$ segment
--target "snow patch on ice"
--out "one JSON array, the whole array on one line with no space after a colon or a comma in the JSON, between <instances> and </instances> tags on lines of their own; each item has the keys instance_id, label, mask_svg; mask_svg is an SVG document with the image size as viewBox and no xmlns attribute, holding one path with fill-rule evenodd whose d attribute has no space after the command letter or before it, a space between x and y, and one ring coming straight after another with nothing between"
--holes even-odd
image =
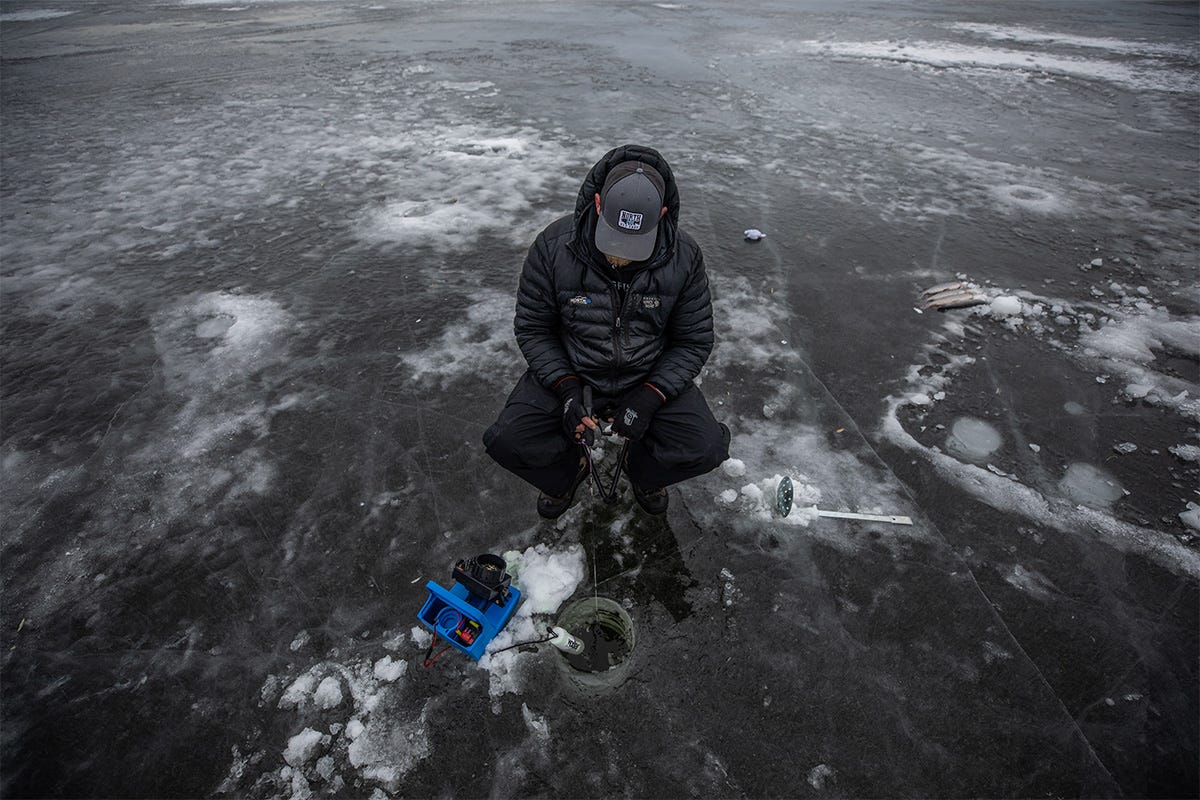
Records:
<instances>
[{"instance_id":1,"label":"snow patch on ice","mask_svg":"<svg viewBox=\"0 0 1200 800\"><path fill-rule=\"evenodd\" d=\"M1104 81L1135 89L1181 92L1193 91L1195 84L1194 76L1164 63L1133 63L1025 50L1015 50L986 46L976 46L947 42L911 41L900 43L893 41L854 42L844 41L805 41L798 46L802 52L832 56L859 58L897 64L913 64L942 69L991 70L1013 72L1033 78L1055 75Z\"/></svg>"},{"instance_id":2,"label":"snow patch on ice","mask_svg":"<svg viewBox=\"0 0 1200 800\"><path fill-rule=\"evenodd\" d=\"M453 380L483 375L507 376L511 371L511 365L522 360L512 336L512 320L515 301L513 296L492 290L480 289L473 293L464 318L443 319L445 327L439 338L426 342L419 350L402 354L399 359L411 372L411 380L445 387Z\"/></svg>"},{"instance_id":3,"label":"snow patch on ice","mask_svg":"<svg viewBox=\"0 0 1200 800\"><path fill-rule=\"evenodd\" d=\"M1051 44L1082 48L1100 49L1122 54L1141 55L1190 55L1194 52L1186 47L1157 42L1126 40L1104 37L1093 37L1014 26L1004 26L981 23L950 23L947 28L978 34L994 40L1038 44Z\"/></svg>"},{"instance_id":4,"label":"snow patch on ice","mask_svg":"<svg viewBox=\"0 0 1200 800\"><path fill-rule=\"evenodd\" d=\"M265 702L271 702L278 694L278 708L294 710L306 723L302 731L288 739L281 751L266 751L241 758L238 748L221 791L241 797L270 787L272 795L293 795L299 786L303 797L320 789L336 795L347 780L357 783L365 794L374 785L393 793L410 770L429 754L428 708L437 701L412 692L404 679L409 662L386 655L378 659L360 657L344 662L332 660L318 662L290 680L270 675L261 690ZM249 765L261 765L262 775L250 774ZM387 638L393 641L405 638L402 631Z\"/></svg>"},{"instance_id":5,"label":"snow patch on ice","mask_svg":"<svg viewBox=\"0 0 1200 800\"><path fill-rule=\"evenodd\" d=\"M1062 196L1051 192L1044 188L1022 184L1005 184L991 187L990 191L997 200L1006 205L1045 215L1065 213L1068 209L1069 205Z\"/></svg>"},{"instance_id":6,"label":"snow patch on ice","mask_svg":"<svg viewBox=\"0 0 1200 800\"><path fill-rule=\"evenodd\" d=\"M364 144L370 151L380 153L381 170L395 177L391 200L366 214L360 233L370 240L453 249L468 247L485 233L502 237L517 245L527 245L542 228L566 209L541 210L546 200L558 196L561 186L577 184L578 179L567 172L577 159L575 149L529 128L488 130L470 125L452 125L434 129L422 129L391 137L370 137ZM456 85L455 91L478 91L484 84ZM447 187L443 194L429 196L430 187Z\"/></svg>"},{"instance_id":7,"label":"snow patch on ice","mask_svg":"<svg viewBox=\"0 0 1200 800\"><path fill-rule=\"evenodd\" d=\"M37 10L29 10L0 13L0 23L24 22L48 20L70 15L76 12L51 9L39 9Z\"/></svg>"}]
</instances>

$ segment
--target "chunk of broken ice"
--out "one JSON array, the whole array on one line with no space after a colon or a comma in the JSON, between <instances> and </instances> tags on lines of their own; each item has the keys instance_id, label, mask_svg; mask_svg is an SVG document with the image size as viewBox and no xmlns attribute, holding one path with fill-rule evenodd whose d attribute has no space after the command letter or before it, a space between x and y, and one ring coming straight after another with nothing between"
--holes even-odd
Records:
<instances>
[{"instance_id":1,"label":"chunk of broken ice","mask_svg":"<svg viewBox=\"0 0 1200 800\"><path fill-rule=\"evenodd\" d=\"M744 236L747 240L756 241L760 239L765 238L766 234L759 230L754 228L744 230Z\"/></svg>"},{"instance_id":2,"label":"chunk of broken ice","mask_svg":"<svg viewBox=\"0 0 1200 800\"><path fill-rule=\"evenodd\" d=\"M992 300L990 304L990 311L995 316L1009 316L1016 315L1021 313L1021 303L1018 298L1010 296L1001 296Z\"/></svg>"}]
</instances>

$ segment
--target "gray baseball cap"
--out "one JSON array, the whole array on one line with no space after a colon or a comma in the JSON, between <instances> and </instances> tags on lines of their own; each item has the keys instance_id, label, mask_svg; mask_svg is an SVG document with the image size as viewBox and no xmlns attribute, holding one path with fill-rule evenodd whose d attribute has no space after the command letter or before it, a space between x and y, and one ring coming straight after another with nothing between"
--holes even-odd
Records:
<instances>
[{"instance_id":1,"label":"gray baseball cap","mask_svg":"<svg viewBox=\"0 0 1200 800\"><path fill-rule=\"evenodd\" d=\"M596 227L594 241L597 248L605 254L633 261L644 261L654 252L665 191L665 182L658 171L643 162L623 162L610 170L600 194L600 214Z\"/></svg>"}]
</instances>

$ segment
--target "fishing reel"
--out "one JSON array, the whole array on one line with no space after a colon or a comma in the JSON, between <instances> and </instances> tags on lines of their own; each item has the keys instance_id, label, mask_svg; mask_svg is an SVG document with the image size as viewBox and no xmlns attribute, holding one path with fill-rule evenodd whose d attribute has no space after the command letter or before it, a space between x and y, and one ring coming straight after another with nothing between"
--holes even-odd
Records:
<instances>
[{"instance_id":1,"label":"fishing reel","mask_svg":"<svg viewBox=\"0 0 1200 800\"><path fill-rule=\"evenodd\" d=\"M503 606L507 604L511 589L511 576L506 572L507 564L502 557L492 554L482 554L472 558L461 559L455 563L452 572L452 580L464 586L470 594L484 601Z\"/></svg>"}]
</instances>

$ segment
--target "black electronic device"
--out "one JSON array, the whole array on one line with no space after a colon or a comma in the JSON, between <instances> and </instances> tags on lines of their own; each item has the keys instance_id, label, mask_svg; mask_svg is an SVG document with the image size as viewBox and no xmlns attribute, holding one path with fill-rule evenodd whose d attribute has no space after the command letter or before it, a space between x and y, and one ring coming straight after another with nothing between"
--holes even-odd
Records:
<instances>
[{"instance_id":1,"label":"black electronic device","mask_svg":"<svg viewBox=\"0 0 1200 800\"><path fill-rule=\"evenodd\" d=\"M502 557L492 554L482 554L473 558L461 559L455 563L452 573L452 579L466 588L470 594L503 607L507 603L510 591L511 577L506 571L507 563Z\"/></svg>"}]
</instances>

